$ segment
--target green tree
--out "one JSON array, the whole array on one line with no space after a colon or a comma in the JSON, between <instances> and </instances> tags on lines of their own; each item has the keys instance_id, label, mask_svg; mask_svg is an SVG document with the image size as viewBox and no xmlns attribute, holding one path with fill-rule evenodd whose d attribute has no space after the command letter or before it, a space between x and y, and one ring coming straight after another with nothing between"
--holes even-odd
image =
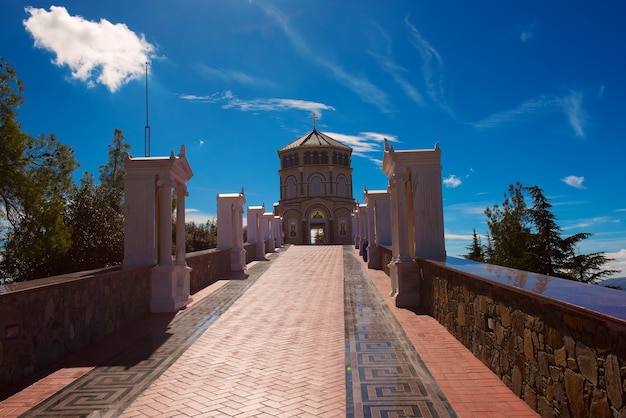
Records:
<instances>
[{"instance_id":1,"label":"green tree","mask_svg":"<svg viewBox=\"0 0 626 418\"><path fill-rule=\"evenodd\" d=\"M467 248L469 252L464 258L475 261L484 262L485 260L485 250L481 243L480 239L477 234L475 228L473 228L472 243Z\"/></svg>"},{"instance_id":2,"label":"green tree","mask_svg":"<svg viewBox=\"0 0 626 418\"><path fill-rule=\"evenodd\" d=\"M28 280L41 277L45 277L63 272L63 265L59 261L67 253L71 243L69 230L64 222L63 216L65 205L75 187L71 176L77 164L72 149L58 142L53 134L49 136L43 135L36 138L25 135L26 150L24 159L28 162L19 168L21 177L27 179L15 184L11 209L5 212L14 212L8 218L10 227L6 237L0 270L3 280Z\"/></svg>"},{"instance_id":3,"label":"green tree","mask_svg":"<svg viewBox=\"0 0 626 418\"><path fill-rule=\"evenodd\" d=\"M4 281L33 279L57 273L61 267L57 257L64 255L70 245L69 232L63 221L64 206L74 186L70 175L77 165L72 149L58 142L53 134L34 137L22 131L17 118L17 110L23 103L24 86L13 68L0 57L0 180L0 224L4 228L0 240L0 280Z\"/></svg>"},{"instance_id":4,"label":"green tree","mask_svg":"<svg viewBox=\"0 0 626 418\"><path fill-rule=\"evenodd\" d=\"M215 219L209 220L204 224L197 224L193 222L186 223L185 227L186 231L186 252L200 251L217 247L217 227Z\"/></svg>"},{"instance_id":5,"label":"green tree","mask_svg":"<svg viewBox=\"0 0 626 418\"><path fill-rule=\"evenodd\" d=\"M125 140L125 137L120 129L116 128L114 130L113 136L108 147L108 163L99 167L100 183L104 186L123 191L124 189L124 158L126 153L130 151L131 147Z\"/></svg>"},{"instance_id":6,"label":"green tree","mask_svg":"<svg viewBox=\"0 0 626 418\"><path fill-rule=\"evenodd\" d=\"M488 245L484 252L486 262L533 272L585 282L594 282L617 271L603 269L602 266L612 260L605 257L603 252L587 254L576 254L576 248L580 242L590 237L590 233L579 233L563 238L561 228L556 224L556 219L551 210L552 206L539 187L523 187L519 182L509 186L509 196L506 195L502 206L495 205L485 210L490 231ZM476 253L478 244L474 241L470 248L470 255ZM532 206L528 207L525 202L525 191L532 201Z\"/></svg>"},{"instance_id":7,"label":"green tree","mask_svg":"<svg viewBox=\"0 0 626 418\"><path fill-rule=\"evenodd\" d=\"M519 182L509 186L508 195L504 195L502 206L496 204L491 208L486 208L485 213L493 247L489 262L493 264L503 265L524 270L528 266L530 237L529 216L523 194L524 188Z\"/></svg>"},{"instance_id":8,"label":"green tree","mask_svg":"<svg viewBox=\"0 0 626 418\"><path fill-rule=\"evenodd\" d=\"M87 270L121 264L123 260L124 230L124 217L117 204L121 199L122 191L102 185L96 185L93 176L89 173L85 172L80 184L67 207L66 216L66 223L71 231L71 248L68 254L66 272Z\"/></svg>"}]
</instances>

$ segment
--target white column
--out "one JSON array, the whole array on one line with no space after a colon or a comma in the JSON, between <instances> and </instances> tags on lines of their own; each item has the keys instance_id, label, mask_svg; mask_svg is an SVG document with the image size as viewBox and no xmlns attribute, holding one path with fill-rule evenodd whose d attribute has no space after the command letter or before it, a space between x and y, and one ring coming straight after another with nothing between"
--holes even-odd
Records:
<instances>
[{"instance_id":1,"label":"white column","mask_svg":"<svg viewBox=\"0 0 626 418\"><path fill-rule=\"evenodd\" d=\"M186 242L185 219L185 201L188 194L186 185L182 184L177 184L175 188L176 200L176 264L182 266L186 266Z\"/></svg>"},{"instance_id":2,"label":"white column","mask_svg":"<svg viewBox=\"0 0 626 418\"><path fill-rule=\"evenodd\" d=\"M173 183L169 175L160 175L157 185L160 189L159 221L159 234L158 251L159 257L158 264L162 266L172 265L172 221L171 217L172 203L172 187Z\"/></svg>"}]
</instances>

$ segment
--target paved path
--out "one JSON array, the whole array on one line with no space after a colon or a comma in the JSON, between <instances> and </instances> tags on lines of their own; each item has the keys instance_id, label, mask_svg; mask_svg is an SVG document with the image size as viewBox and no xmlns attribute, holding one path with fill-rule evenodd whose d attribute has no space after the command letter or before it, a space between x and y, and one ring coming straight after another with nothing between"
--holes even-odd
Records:
<instances>
[{"instance_id":1,"label":"paved path","mask_svg":"<svg viewBox=\"0 0 626 418\"><path fill-rule=\"evenodd\" d=\"M389 279L383 273L366 269L350 246L293 246L270 255L270 260L248 265L246 280L220 281L194 296L193 305L175 315L156 315L114 336L98 350L89 350L67 362L65 366L0 403L0 416L135 416L276 417L479 416L537 416L432 318L395 308L388 294Z\"/></svg>"}]
</instances>

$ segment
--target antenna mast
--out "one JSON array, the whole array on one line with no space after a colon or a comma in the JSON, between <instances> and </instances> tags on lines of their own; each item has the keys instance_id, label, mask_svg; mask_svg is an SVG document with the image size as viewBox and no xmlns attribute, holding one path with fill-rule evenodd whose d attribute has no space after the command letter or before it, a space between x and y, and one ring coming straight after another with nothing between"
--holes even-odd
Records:
<instances>
[{"instance_id":1,"label":"antenna mast","mask_svg":"<svg viewBox=\"0 0 626 418\"><path fill-rule=\"evenodd\" d=\"M148 109L148 62L146 62L145 65L146 92L146 125L144 129L144 151L145 157L150 157L150 130L149 121L148 114L149 116Z\"/></svg>"}]
</instances>

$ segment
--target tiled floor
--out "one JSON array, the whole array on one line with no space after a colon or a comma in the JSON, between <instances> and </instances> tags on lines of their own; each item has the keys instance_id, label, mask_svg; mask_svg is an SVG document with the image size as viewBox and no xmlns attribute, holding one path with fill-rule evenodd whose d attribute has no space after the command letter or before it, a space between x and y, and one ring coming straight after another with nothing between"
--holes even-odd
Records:
<instances>
[{"instance_id":1,"label":"tiled floor","mask_svg":"<svg viewBox=\"0 0 626 418\"><path fill-rule=\"evenodd\" d=\"M248 265L246 280L220 281L194 296L194 302L185 310L175 315L155 315L116 334L98 346L67 359L59 369L0 403L0 416L199 416L212 417L285 416L336 417L351 416L537 416L432 318L395 308L388 294L389 279L384 273L366 269L351 247L329 246L295 246L271 255L269 260Z\"/></svg>"}]
</instances>

